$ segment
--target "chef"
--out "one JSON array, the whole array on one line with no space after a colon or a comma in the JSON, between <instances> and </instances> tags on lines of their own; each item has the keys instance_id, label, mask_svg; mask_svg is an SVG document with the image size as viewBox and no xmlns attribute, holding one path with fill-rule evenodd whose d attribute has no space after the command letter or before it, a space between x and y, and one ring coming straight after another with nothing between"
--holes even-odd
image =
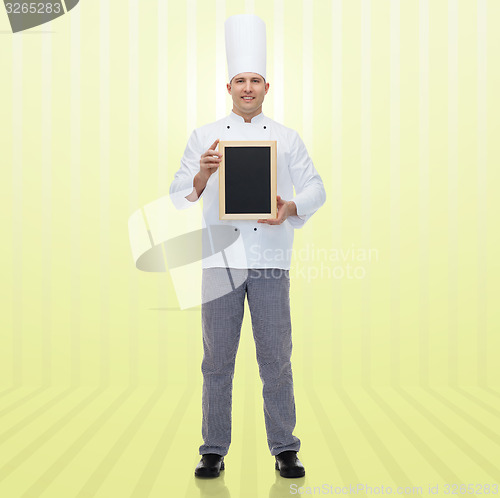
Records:
<instances>
[{"instance_id":1,"label":"chef","mask_svg":"<svg viewBox=\"0 0 500 498\"><path fill-rule=\"evenodd\" d=\"M237 242L218 252L213 251L215 231L205 244L202 263L202 326L204 355L203 359L202 432L204 443L199 449L201 459L195 470L196 477L217 477L224 468L224 457L228 452L231 440L232 382L246 296L249 306L260 374L263 385L264 412L268 446L282 477L302 477L306 471L297 456L301 442L293 433L296 419L291 362L292 347L289 292L289 273L294 230L302 227L324 202L326 195L322 181L298 133L265 116L261 107L270 87L266 79L266 24L256 15L235 15L225 21L225 35L228 75L227 90L233 101L233 108L229 116L194 130L190 137L178 170L170 187L171 198L178 209L184 209L203 199L203 224L209 229L219 225L230 225L239 236ZM218 168L222 159L217 147L220 140L277 140L277 218L261 220L219 220Z\"/></svg>"}]
</instances>

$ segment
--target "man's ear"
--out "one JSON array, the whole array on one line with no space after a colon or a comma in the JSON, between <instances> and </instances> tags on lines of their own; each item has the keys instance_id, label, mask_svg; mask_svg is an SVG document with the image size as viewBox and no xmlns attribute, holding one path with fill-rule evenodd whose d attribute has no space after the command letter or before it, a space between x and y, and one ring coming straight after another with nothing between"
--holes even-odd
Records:
<instances>
[{"instance_id":1,"label":"man's ear","mask_svg":"<svg viewBox=\"0 0 500 498\"><path fill-rule=\"evenodd\" d=\"M269 89L269 83L266 83L265 88L265 93L266 95Z\"/></svg>"},{"instance_id":2,"label":"man's ear","mask_svg":"<svg viewBox=\"0 0 500 498\"><path fill-rule=\"evenodd\" d=\"M230 95L231 95L231 91L232 87L231 89L231 84L229 83L227 83L227 90Z\"/></svg>"}]
</instances>

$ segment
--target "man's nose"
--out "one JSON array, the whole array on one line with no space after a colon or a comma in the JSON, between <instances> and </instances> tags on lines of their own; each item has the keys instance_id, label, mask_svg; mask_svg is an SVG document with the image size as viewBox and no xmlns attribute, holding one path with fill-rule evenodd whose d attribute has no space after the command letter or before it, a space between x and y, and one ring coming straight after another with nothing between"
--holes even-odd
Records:
<instances>
[{"instance_id":1,"label":"man's nose","mask_svg":"<svg viewBox=\"0 0 500 498\"><path fill-rule=\"evenodd\" d=\"M251 93L251 86L250 82L247 82L245 86L245 92L249 93L250 91Z\"/></svg>"}]
</instances>

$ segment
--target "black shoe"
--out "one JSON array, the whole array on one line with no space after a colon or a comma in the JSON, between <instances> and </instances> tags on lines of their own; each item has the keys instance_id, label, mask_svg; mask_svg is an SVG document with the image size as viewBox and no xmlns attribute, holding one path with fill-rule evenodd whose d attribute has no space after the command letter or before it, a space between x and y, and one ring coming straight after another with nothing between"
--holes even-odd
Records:
<instances>
[{"instance_id":1,"label":"black shoe","mask_svg":"<svg viewBox=\"0 0 500 498\"><path fill-rule=\"evenodd\" d=\"M276 460L275 469L280 471L280 476L287 478L294 478L303 477L305 474L305 469L300 461L297 457L297 451L285 451L275 456Z\"/></svg>"},{"instance_id":2,"label":"black shoe","mask_svg":"<svg viewBox=\"0 0 500 498\"><path fill-rule=\"evenodd\" d=\"M224 457L220 455L216 454L208 453L210 454L204 454L195 469L195 476L199 477L210 478L214 478L219 476L221 470L224 470Z\"/></svg>"}]
</instances>

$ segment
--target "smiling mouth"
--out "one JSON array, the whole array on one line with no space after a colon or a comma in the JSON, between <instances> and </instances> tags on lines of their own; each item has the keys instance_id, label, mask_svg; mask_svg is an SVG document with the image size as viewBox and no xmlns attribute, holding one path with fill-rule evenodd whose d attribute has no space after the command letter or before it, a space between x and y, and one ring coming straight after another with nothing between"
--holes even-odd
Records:
<instances>
[{"instance_id":1,"label":"smiling mouth","mask_svg":"<svg viewBox=\"0 0 500 498\"><path fill-rule=\"evenodd\" d=\"M242 99L246 101L250 101L254 99L254 97L242 97Z\"/></svg>"}]
</instances>

